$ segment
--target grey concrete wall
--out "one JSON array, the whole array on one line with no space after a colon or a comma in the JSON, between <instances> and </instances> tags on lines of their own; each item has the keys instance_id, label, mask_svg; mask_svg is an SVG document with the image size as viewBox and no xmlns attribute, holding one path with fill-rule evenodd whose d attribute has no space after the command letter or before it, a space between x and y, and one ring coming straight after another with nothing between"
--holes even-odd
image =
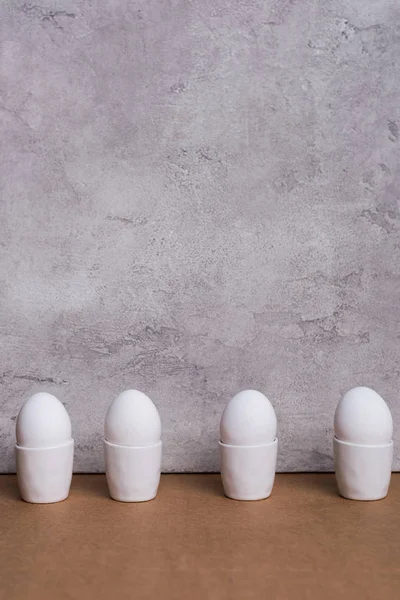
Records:
<instances>
[{"instance_id":1,"label":"grey concrete wall","mask_svg":"<svg viewBox=\"0 0 400 600\"><path fill-rule=\"evenodd\" d=\"M55 394L65 403L73 423L77 471L103 470L102 431L107 404L122 390L134 386L148 393L159 407L164 427L164 470L217 470L218 421L225 402L237 391L251 386L265 392L276 407L280 425L280 470L324 470L332 468L331 436L334 407L344 390L358 384L370 385L386 398L399 424L400 335L400 209L400 6L396 0L296 0L58 0L27 4L17 0L0 4L0 233L0 471L13 470L14 419L27 396L41 389ZM400 452L394 466L400 468Z\"/></svg>"}]
</instances>

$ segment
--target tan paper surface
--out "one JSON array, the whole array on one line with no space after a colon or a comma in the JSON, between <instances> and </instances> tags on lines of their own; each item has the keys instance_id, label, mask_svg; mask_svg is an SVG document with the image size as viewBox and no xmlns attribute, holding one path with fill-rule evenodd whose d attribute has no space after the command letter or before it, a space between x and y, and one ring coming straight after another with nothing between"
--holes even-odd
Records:
<instances>
[{"instance_id":1,"label":"tan paper surface","mask_svg":"<svg viewBox=\"0 0 400 600\"><path fill-rule=\"evenodd\" d=\"M236 502L223 497L219 475L163 475L157 500L141 504L122 504L109 499L104 475L74 475L70 498L64 502L52 505L29 505L19 500L15 476L0 476L0 597L5 600L99 600L148 599L227 600L246 599L379 600L400 598L400 475L393 475L391 488L387 500L370 503L346 501L338 496L333 475L277 475L272 498L259 502Z\"/></svg>"}]
</instances>

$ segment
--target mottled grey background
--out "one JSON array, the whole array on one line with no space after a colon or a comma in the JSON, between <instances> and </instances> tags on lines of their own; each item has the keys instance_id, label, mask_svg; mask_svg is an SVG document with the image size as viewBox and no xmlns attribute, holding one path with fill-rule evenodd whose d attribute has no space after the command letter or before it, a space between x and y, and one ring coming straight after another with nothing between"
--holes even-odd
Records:
<instances>
[{"instance_id":1,"label":"mottled grey background","mask_svg":"<svg viewBox=\"0 0 400 600\"><path fill-rule=\"evenodd\" d=\"M280 426L280 470L332 470L332 424L335 405L344 391L358 383L374 387L388 402L398 425L400 417L400 235L400 6L396 0L295 0L63 0L26 4L18 0L0 3L0 232L0 441L0 471L13 471L14 418L26 397L42 389L58 395L70 412L76 444L76 471L103 470L102 437L104 415L111 400L124 388L137 387L150 395L160 410L164 428L164 470L208 471L218 469L218 423L224 404L237 391L251 386L265 392L276 407ZM400 468L399 451L394 466Z\"/></svg>"}]
</instances>

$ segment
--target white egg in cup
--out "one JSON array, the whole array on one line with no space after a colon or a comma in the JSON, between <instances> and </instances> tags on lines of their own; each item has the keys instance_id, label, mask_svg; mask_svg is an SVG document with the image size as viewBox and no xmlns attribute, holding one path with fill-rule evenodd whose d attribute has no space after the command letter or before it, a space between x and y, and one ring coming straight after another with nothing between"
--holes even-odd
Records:
<instances>
[{"instance_id":1,"label":"white egg in cup","mask_svg":"<svg viewBox=\"0 0 400 600\"><path fill-rule=\"evenodd\" d=\"M158 411L151 399L143 393L137 390L125 390L111 404L108 410L105 421L105 438L104 442L105 454L106 474L110 495L115 500L123 502L141 502L151 500L156 496L160 480L162 451L161 432L161 423Z\"/></svg>"},{"instance_id":2,"label":"white egg in cup","mask_svg":"<svg viewBox=\"0 0 400 600\"><path fill-rule=\"evenodd\" d=\"M336 478L340 494L347 499L366 501L378 500L386 497L390 484L393 454L393 422L390 410L384 400L372 389L365 387L357 387L348 391L339 402L336 409L334 420L334 428L335 434L333 442Z\"/></svg>"},{"instance_id":3,"label":"white egg in cup","mask_svg":"<svg viewBox=\"0 0 400 600\"><path fill-rule=\"evenodd\" d=\"M244 390L235 395L226 406L221 419L220 430L220 443L221 477L226 496L232 499L248 501L265 499L270 496L274 485L277 457L278 441L276 436L277 428L277 419L271 403L261 392L254 390Z\"/></svg>"},{"instance_id":4,"label":"white egg in cup","mask_svg":"<svg viewBox=\"0 0 400 600\"><path fill-rule=\"evenodd\" d=\"M72 478L74 447L74 442L71 436L71 424L69 416L63 404L54 396L48 393L37 393L28 399L20 410L16 424L16 455L18 483L22 499L31 503L53 503L61 501L68 497Z\"/></svg>"}]
</instances>

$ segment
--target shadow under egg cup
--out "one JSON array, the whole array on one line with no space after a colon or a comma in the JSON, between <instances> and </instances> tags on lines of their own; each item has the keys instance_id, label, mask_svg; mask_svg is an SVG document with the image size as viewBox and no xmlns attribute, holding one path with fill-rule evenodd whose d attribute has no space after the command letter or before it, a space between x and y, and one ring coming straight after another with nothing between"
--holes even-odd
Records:
<instances>
[{"instance_id":1,"label":"shadow under egg cup","mask_svg":"<svg viewBox=\"0 0 400 600\"><path fill-rule=\"evenodd\" d=\"M251 501L260 500L268 498L271 494L275 478L278 444L278 439L276 438L272 443L256 446L240 446L224 444L219 440L221 465L221 476L225 494L229 498L236 500Z\"/></svg>"},{"instance_id":2,"label":"shadow under egg cup","mask_svg":"<svg viewBox=\"0 0 400 600\"><path fill-rule=\"evenodd\" d=\"M336 479L340 495L347 499L363 501L373 501L385 498L388 492L391 476L393 453L393 441L384 445L360 445L342 441L334 437L333 444Z\"/></svg>"},{"instance_id":3,"label":"shadow under egg cup","mask_svg":"<svg viewBox=\"0 0 400 600\"><path fill-rule=\"evenodd\" d=\"M157 494L161 474L162 442L149 446L135 447L118 445L104 440L106 472L107 481L111 498L121 502L144 502L154 499Z\"/></svg>"},{"instance_id":4,"label":"shadow under egg cup","mask_svg":"<svg viewBox=\"0 0 400 600\"><path fill-rule=\"evenodd\" d=\"M45 448L27 448L16 445L17 478L21 496L24 501L31 503L55 503L64 500L68 497L72 478L74 450L74 440L72 439L64 444L58 446Z\"/></svg>"}]
</instances>

